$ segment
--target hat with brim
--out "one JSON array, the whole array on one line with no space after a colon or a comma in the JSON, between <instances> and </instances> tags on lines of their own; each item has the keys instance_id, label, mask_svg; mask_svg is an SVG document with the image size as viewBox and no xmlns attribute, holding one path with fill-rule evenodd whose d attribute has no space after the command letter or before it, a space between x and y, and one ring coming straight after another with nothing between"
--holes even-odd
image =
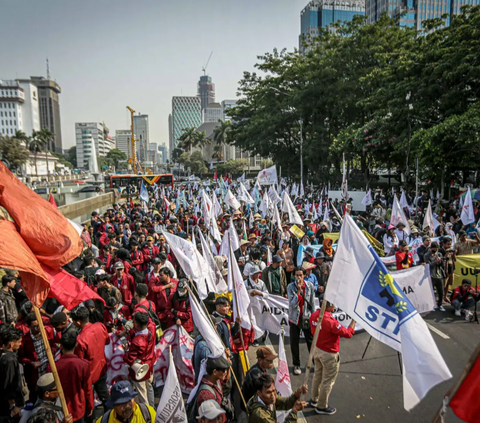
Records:
<instances>
[{"instance_id":1,"label":"hat with brim","mask_svg":"<svg viewBox=\"0 0 480 423\"><path fill-rule=\"evenodd\" d=\"M240 242L240 246L246 245L250 245L251 243L250 241L242 239Z\"/></svg>"},{"instance_id":2,"label":"hat with brim","mask_svg":"<svg viewBox=\"0 0 480 423\"><path fill-rule=\"evenodd\" d=\"M256 214L254 214L254 219L257 220L261 220L262 218L262 216L258 213Z\"/></svg>"},{"instance_id":3,"label":"hat with brim","mask_svg":"<svg viewBox=\"0 0 480 423\"><path fill-rule=\"evenodd\" d=\"M250 234L248 238L249 240L252 239L257 239L257 236L253 233L251 234Z\"/></svg>"},{"instance_id":4,"label":"hat with brim","mask_svg":"<svg viewBox=\"0 0 480 423\"><path fill-rule=\"evenodd\" d=\"M315 268L316 266L317 265L304 261L302 264L302 268L305 270L309 270Z\"/></svg>"},{"instance_id":5,"label":"hat with brim","mask_svg":"<svg viewBox=\"0 0 480 423\"><path fill-rule=\"evenodd\" d=\"M133 389L131 383L128 381L119 381L113 385L111 389L110 400L105 403L106 407L113 408L114 405L126 403L137 396L137 393Z\"/></svg>"},{"instance_id":6,"label":"hat with brim","mask_svg":"<svg viewBox=\"0 0 480 423\"><path fill-rule=\"evenodd\" d=\"M218 403L214 400L205 400L198 408L198 413L199 415L195 418L200 419L214 420L221 415L227 413L222 409L221 409Z\"/></svg>"},{"instance_id":7,"label":"hat with brim","mask_svg":"<svg viewBox=\"0 0 480 423\"><path fill-rule=\"evenodd\" d=\"M283 262L283 261L282 257L278 255L274 255L272 259L272 263L274 264Z\"/></svg>"}]
</instances>

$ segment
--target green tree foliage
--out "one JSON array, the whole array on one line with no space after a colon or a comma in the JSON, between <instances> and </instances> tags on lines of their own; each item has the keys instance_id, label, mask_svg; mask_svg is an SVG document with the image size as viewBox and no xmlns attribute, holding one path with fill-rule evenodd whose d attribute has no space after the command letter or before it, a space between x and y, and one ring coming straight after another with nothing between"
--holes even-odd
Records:
<instances>
[{"instance_id":1,"label":"green tree foliage","mask_svg":"<svg viewBox=\"0 0 480 423\"><path fill-rule=\"evenodd\" d=\"M177 147L178 148L173 149L172 153L171 154L171 161L174 163L179 163L179 160L182 154L183 154L183 150L182 149Z\"/></svg>"},{"instance_id":2,"label":"green tree foliage","mask_svg":"<svg viewBox=\"0 0 480 423\"><path fill-rule=\"evenodd\" d=\"M76 146L74 146L67 150L66 160L67 159L76 169L77 165L76 148Z\"/></svg>"},{"instance_id":3,"label":"green tree foliage","mask_svg":"<svg viewBox=\"0 0 480 423\"><path fill-rule=\"evenodd\" d=\"M192 148L200 147L201 148L209 144L210 144L210 140L206 138L206 132L200 132L196 130L193 126L192 128L187 128L183 129L183 132L179 139L180 141L178 148L182 149L182 150L191 152Z\"/></svg>"},{"instance_id":4,"label":"green tree foliage","mask_svg":"<svg viewBox=\"0 0 480 423\"><path fill-rule=\"evenodd\" d=\"M235 159L237 160L233 160L227 161L228 162L222 164L218 164L216 167L218 173L220 174L229 173L233 175L239 175L243 173L248 166L248 159Z\"/></svg>"},{"instance_id":5,"label":"green tree foliage","mask_svg":"<svg viewBox=\"0 0 480 423\"><path fill-rule=\"evenodd\" d=\"M112 164L117 168L119 167L119 162L127 160L127 155L123 152L118 149L112 149L106 154L106 158L108 162Z\"/></svg>"},{"instance_id":6,"label":"green tree foliage","mask_svg":"<svg viewBox=\"0 0 480 423\"><path fill-rule=\"evenodd\" d=\"M26 163L29 156L29 152L26 148L22 143L21 139L28 140L27 137L23 138L24 133L21 131L16 131L15 137L8 137L0 134L0 152L2 159L7 160L12 170L20 167Z\"/></svg>"},{"instance_id":7,"label":"green tree foliage","mask_svg":"<svg viewBox=\"0 0 480 423\"><path fill-rule=\"evenodd\" d=\"M178 161L179 163L183 164L186 169L190 167L190 172L198 176L207 173L208 169L206 163L204 159L201 151L197 150L190 154L188 152L184 152L180 157Z\"/></svg>"},{"instance_id":8,"label":"green tree foliage","mask_svg":"<svg viewBox=\"0 0 480 423\"><path fill-rule=\"evenodd\" d=\"M45 158L47 171L47 175L51 174L50 173L48 156L49 152L48 148L48 144L53 141L54 134L47 128L43 128L39 131L34 131L32 134L32 138L36 140L42 147L42 149L45 154Z\"/></svg>"},{"instance_id":9,"label":"green tree foliage","mask_svg":"<svg viewBox=\"0 0 480 423\"><path fill-rule=\"evenodd\" d=\"M58 158L58 163L59 163L69 168L69 169L73 169L74 166L73 165L70 161L68 161L64 155L60 153L56 153L52 152L51 154L56 157Z\"/></svg>"}]
</instances>

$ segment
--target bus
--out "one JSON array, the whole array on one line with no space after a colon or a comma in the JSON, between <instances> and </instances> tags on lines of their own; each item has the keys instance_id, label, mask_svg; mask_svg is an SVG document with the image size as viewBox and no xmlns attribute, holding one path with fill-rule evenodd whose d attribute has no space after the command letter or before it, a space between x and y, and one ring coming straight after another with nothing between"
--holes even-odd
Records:
<instances>
[{"instance_id":1,"label":"bus","mask_svg":"<svg viewBox=\"0 0 480 423\"><path fill-rule=\"evenodd\" d=\"M170 186L174 189L174 179L173 174L149 175L134 175L116 174L110 176L109 182L106 184L111 188L116 189L120 189L122 193L126 193L126 189L129 185L135 189L131 193L139 192L143 181L146 186L155 184L159 186Z\"/></svg>"}]
</instances>

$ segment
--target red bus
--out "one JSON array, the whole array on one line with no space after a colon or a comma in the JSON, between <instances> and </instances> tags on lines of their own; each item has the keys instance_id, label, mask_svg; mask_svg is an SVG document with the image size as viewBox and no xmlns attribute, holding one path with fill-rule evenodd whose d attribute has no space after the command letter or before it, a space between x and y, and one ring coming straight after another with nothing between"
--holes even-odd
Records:
<instances>
[{"instance_id":1,"label":"red bus","mask_svg":"<svg viewBox=\"0 0 480 423\"><path fill-rule=\"evenodd\" d=\"M173 174L149 175L132 175L119 174L110 176L109 187L116 189L121 189L122 193L125 191L126 187L130 185L135 188L135 192L139 192L142 182L151 185L155 184L159 186L170 186L174 189L174 179Z\"/></svg>"}]
</instances>

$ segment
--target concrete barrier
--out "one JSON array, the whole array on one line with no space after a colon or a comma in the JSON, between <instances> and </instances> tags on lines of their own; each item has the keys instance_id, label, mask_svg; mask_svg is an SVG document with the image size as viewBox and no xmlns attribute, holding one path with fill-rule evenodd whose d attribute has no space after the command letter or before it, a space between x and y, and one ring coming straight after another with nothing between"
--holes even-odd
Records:
<instances>
[{"instance_id":1,"label":"concrete barrier","mask_svg":"<svg viewBox=\"0 0 480 423\"><path fill-rule=\"evenodd\" d=\"M72 220L85 215L89 214L93 211L101 208L107 206L112 205L117 202L114 192L110 192L108 193L90 198L66 205L58 207L58 210L67 218Z\"/></svg>"}]
</instances>

